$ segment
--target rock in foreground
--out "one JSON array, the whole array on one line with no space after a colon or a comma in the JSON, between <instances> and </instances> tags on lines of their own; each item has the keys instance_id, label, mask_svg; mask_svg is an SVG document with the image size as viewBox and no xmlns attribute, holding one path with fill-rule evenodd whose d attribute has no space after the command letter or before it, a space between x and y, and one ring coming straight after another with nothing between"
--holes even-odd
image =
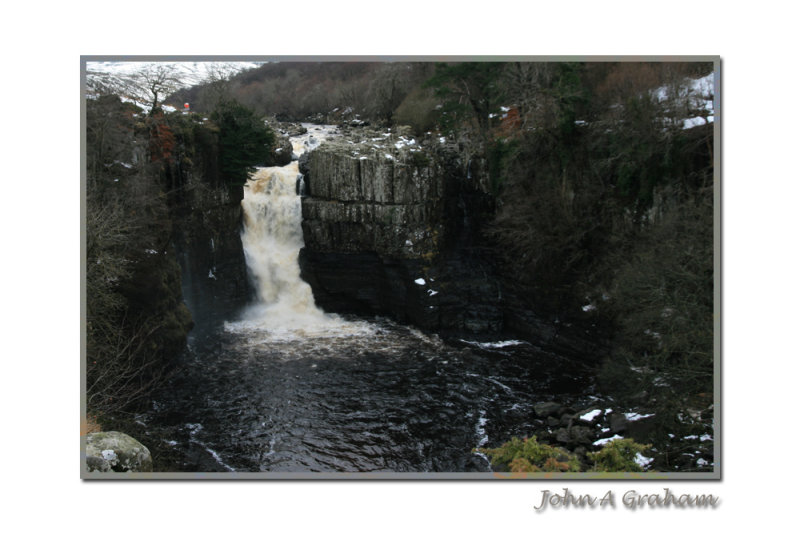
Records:
<instances>
[{"instance_id":1,"label":"rock in foreground","mask_svg":"<svg viewBox=\"0 0 800 534\"><path fill-rule=\"evenodd\" d=\"M148 449L138 441L124 433L113 431L92 433L87 435L86 450L86 462L89 471L112 472L151 472L153 468L152 458Z\"/></svg>"}]
</instances>

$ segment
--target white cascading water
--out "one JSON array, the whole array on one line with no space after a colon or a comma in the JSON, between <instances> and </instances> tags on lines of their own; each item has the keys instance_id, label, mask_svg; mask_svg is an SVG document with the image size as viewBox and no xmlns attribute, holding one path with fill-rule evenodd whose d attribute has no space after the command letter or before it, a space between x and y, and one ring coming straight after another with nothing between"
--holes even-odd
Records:
<instances>
[{"instance_id":1,"label":"white cascading water","mask_svg":"<svg viewBox=\"0 0 800 534\"><path fill-rule=\"evenodd\" d=\"M298 337L325 337L357 334L366 327L365 323L347 322L335 315L325 313L316 307L310 286L301 279L298 261L299 250L303 247L301 198L297 193L297 184L300 177L297 160L283 167L261 168L251 176L244 190L242 204L244 215L243 246L248 267L256 287L259 303L247 310L242 321L226 324L226 329L233 332L258 331L265 333L272 339L290 339ZM318 146L320 141L332 133L333 127L320 128L306 125L311 132L293 139L293 148L296 155Z\"/></svg>"}]
</instances>

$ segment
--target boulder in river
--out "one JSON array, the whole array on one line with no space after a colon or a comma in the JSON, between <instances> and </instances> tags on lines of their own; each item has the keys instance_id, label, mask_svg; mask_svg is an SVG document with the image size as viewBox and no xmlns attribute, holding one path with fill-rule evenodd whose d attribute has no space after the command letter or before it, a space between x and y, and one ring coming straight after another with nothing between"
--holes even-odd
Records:
<instances>
[{"instance_id":1,"label":"boulder in river","mask_svg":"<svg viewBox=\"0 0 800 534\"><path fill-rule=\"evenodd\" d=\"M292 144L288 136L278 137L276 145L273 151L273 159L272 166L284 166L290 163L293 159L294 152Z\"/></svg>"}]
</instances>

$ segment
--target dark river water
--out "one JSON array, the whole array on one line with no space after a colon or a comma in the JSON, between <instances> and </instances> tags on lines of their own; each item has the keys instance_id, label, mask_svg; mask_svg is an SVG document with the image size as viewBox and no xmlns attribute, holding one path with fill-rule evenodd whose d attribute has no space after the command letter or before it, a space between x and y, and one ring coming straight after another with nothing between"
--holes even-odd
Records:
<instances>
[{"instance_id":1,"label":"dark river water","mask_svg":"<svg viewBox=\"0 0 800 534\"><path fill-rule=\"evenodd\" d=\"M467 472L490 471L486 457L473 448L498 445L515 435L532 434L533 404L551 399L570 405L594 392L589 373L569 361L522 342L481 343L456 340L446 343L412 328L377 319L370 322L349 323L355 332L342 331L314 337L259 335L251 330L222 327L205 335L193 335L181 369L157 395L151 411L138 417L151 434L159 436L170 460L169 471L318 472Z\"/></svg>"},{"instance_id":2,"label":"dark river water","mask_svg":"<svg viewBox=\"0 0 800 534\"><path fill-rule=\"evenodd\" d=\"M242 315L199 328L192 334L178 374L156 395L150 411L137 417L159 445L158 462L176 471L319 472L469 472L490 470L486 457L474 448L498 445L515 435L531 435L534 403L550 400L571 404L593 393L591 373L574 363L519 341L503 340L481 344L460 340L447 341L378 318L367 322L327 315L315 306L311 288L301 279L297 258L303 245L301 198L297 195L298 165L295 160L284 167L262 168L252 175L244 189L242 243L257 299ZM307 134L292 139L295 153L313 149L336 128L308 126Z\"/></svg>"}]
</instances>

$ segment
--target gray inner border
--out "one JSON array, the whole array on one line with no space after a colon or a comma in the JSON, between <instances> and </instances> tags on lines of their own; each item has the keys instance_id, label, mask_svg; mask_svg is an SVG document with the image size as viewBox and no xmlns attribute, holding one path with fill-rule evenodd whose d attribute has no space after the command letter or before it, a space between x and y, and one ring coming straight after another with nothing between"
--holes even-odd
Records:
<instances>
[{"instance_id":1,"label":"gray inner border","mask_svg":"<svg viewBox=\"0 0 800 534\"><path fill-rule=\"evenodd\" d=\"M204 55L81 55L80 59L81 161L81 282L80 324L81 422L86 420L86 217L86 63L102 61L185 61L189 62L234 61L272 62L277 61L313 62L328 61L375 61L379 62L408 61L432 62L439 61L522 61L552 62L571 61L594 62L714 62L714 336L714 468L712 472L688 473L620 473L599 475L595 473L531 473L524 475L508 473L432 473L425 472L403 473L343 473L275 472L189 473L175 472L135 473L110 473L88 472L85 459L86 437L80 435L80 477L84 480L307 480L317 481L334 480L397 480L518 481L569 480L592 481L657 481L670 480L693 481L722 481L721 452L722 446L721 415L722 383L721 379L722 321L722 257L721 116L721 55L662 56L642 55L607 56L597 55L575 56L440 56L436 55L424 56L326 56Z\"/></svg>"}]
</instances>

